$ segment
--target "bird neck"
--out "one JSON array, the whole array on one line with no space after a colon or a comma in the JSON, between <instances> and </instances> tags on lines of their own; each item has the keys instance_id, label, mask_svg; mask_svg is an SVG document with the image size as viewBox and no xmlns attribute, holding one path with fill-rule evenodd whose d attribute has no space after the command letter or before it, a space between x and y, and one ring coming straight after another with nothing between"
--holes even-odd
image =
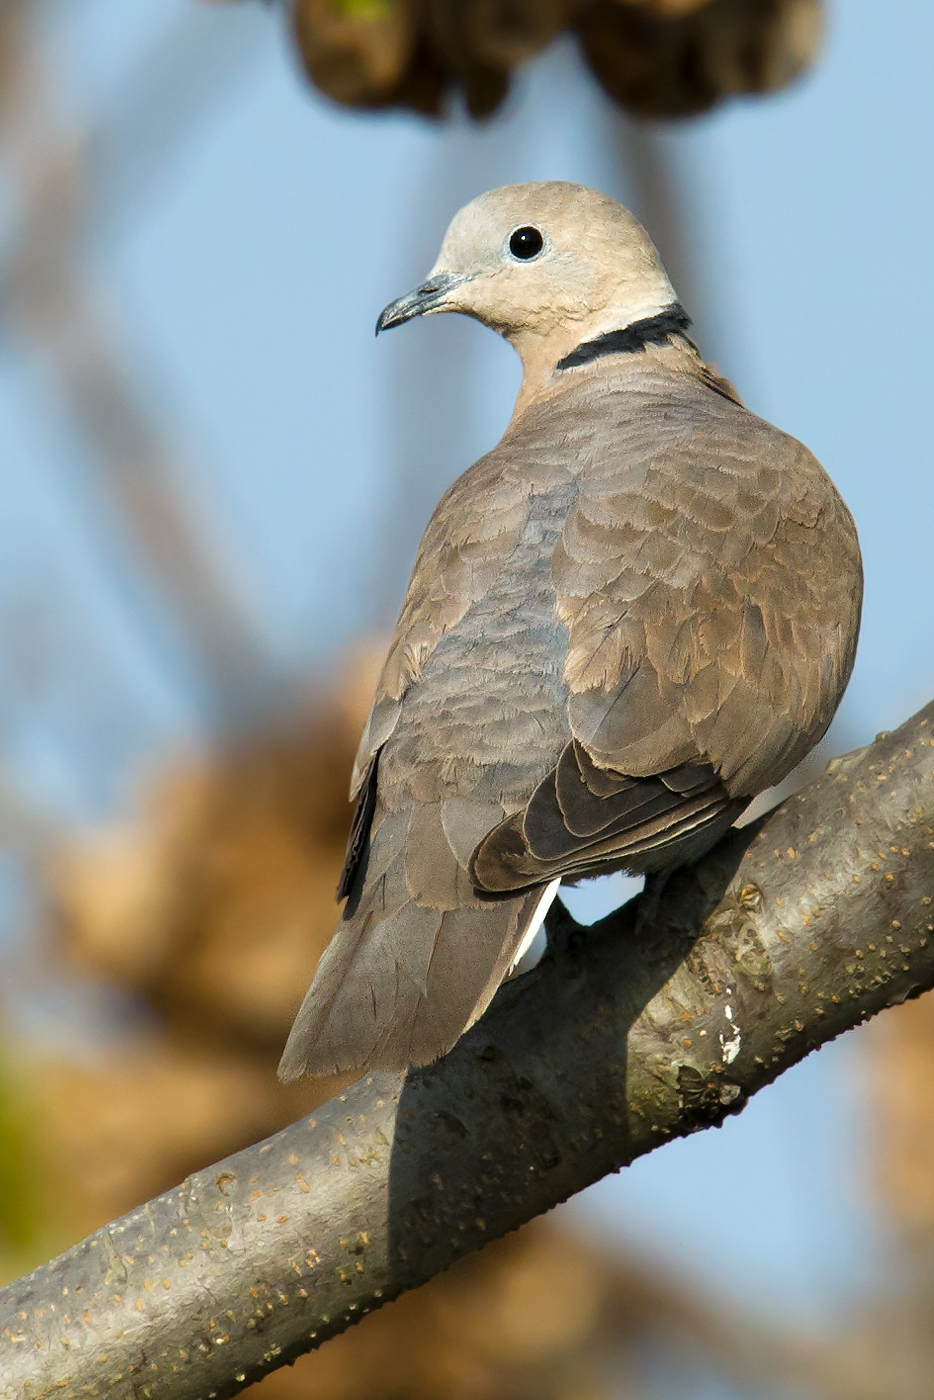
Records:
<instances>
[{"instance_id":1,"label":"bird neck","mask_svg":"<svg viewBox=\"0 0 934 1400\"><path fill-rule=\"evenodd\" d=\"M609 355L638 353L651 345L667 345L676 336L684 337L691 324L691 319L679 303L674 303L656 314L643 318L624 327L611 330L582 342L558 360L555 369L561 372Z\"/></svg>"},{"instance_id":2,"label":"bird neck","mask_svg":"<svg viewBox=\"0 0 934 1400\"><path fill-rule=\"evenodd\" d=\"M532 402L546 394L573 373L596 361L611 357L633 356L670 351L678 361L687 357L701 365L698 352L686 335L692 320L676 300L659 311L622 326L586 336L572 344L557 342L553 336L516 346L523 361L523 380L512 418L513 423Z\"/></svg>"}]
</instances>

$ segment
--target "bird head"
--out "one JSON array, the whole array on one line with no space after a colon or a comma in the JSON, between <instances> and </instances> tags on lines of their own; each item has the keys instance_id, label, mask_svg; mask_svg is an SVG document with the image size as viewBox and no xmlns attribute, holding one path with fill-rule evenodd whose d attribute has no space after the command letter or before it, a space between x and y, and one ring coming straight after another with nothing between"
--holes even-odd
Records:
<instances>
[{"instance_id":1,"label":"bird head","mask_svg":"<svg viewBox=\"0 0 934 1400\"><path fill-rule=\"evenodd\" d=\"M595 190L565 182L536 182L503 187L483 194L461 209L448 228L435 266L421 286L387 306L378 319L377 333L418 316L450 311L469 315L496 330L514 345L524 361L549 361L552 367L580 342L659 314L677 299L648 234L626 208Z\"/></svg>"}]
</instances>

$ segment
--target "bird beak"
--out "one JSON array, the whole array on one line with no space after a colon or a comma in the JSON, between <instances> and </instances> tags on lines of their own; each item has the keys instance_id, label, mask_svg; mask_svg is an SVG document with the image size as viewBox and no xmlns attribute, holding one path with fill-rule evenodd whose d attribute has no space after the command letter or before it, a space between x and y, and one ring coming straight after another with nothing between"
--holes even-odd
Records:
<instances>
[{"instance_id":1,"label":"bird beak","mask_svg":"<svg viewBox=\"0 0 934 1400\"><path fill-rule=\"evenodd\" d=\"M381 313L376 324L376 334L404 323L418 316L445 309L445 299L449 293L468 279L467 274L442 272L431 274L426 282L411 292L389 304Z\"/></svg>"}]
</instances>

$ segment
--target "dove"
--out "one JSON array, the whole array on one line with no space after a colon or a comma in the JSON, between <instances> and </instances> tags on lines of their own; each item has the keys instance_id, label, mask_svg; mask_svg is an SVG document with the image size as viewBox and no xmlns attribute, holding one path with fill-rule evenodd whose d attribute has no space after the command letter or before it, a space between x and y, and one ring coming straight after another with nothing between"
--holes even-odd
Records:
<instances>
[{"instance_id":1,"label":"dove","mask_svg":"<svg viewBox=\"0 0 934 1400\"><path fill-rule=\"evenodd\" d=\"M295 1020L280 1064L281 1078L423 1065L446 1053L483 1012L539 926L561 883L613 871L664 872L699 859L724 834L756 794L784 778L825 733L851 675L859 628L863 571L854 521L826 472L802 444L745 409L731 385L706 365L688 334L690 324L647 233L625 208L597 191L561 181L508 186L479 196L454 217L428 279L381 312L378 332L426 315L454 312L472 316L507 339L521 357L524 379L502 440L449 487L428 523L359 748L351 789L356 808L338 895L346 904Z\"/></svg>"}]
</instances>

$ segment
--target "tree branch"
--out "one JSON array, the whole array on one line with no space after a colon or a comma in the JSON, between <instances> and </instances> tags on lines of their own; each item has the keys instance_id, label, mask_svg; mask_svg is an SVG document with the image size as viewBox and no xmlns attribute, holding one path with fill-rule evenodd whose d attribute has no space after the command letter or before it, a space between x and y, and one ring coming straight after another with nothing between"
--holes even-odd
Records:
<instances>
[{"instance_id":1,"label":"tree branch","mask_svg":"<svg viewBox=\"0 0 934 1400\"><path fill-rule=\"evenodd\" d=\"M934 986L934 703L897 731L830 765L823 776L753 827L731 833L703 862L584 933L566 917L557 929L553 952L534 971L503 988L488 1013L444 1060L405 1078L369 1076L306 1120L199 1173L0 1293L5 1396L23 1397L106 1395L221 1400L350 1325L357 1318L669 1139L719 1122L809 1051L881 1010Z\"/></svg>"}]
</instances>

